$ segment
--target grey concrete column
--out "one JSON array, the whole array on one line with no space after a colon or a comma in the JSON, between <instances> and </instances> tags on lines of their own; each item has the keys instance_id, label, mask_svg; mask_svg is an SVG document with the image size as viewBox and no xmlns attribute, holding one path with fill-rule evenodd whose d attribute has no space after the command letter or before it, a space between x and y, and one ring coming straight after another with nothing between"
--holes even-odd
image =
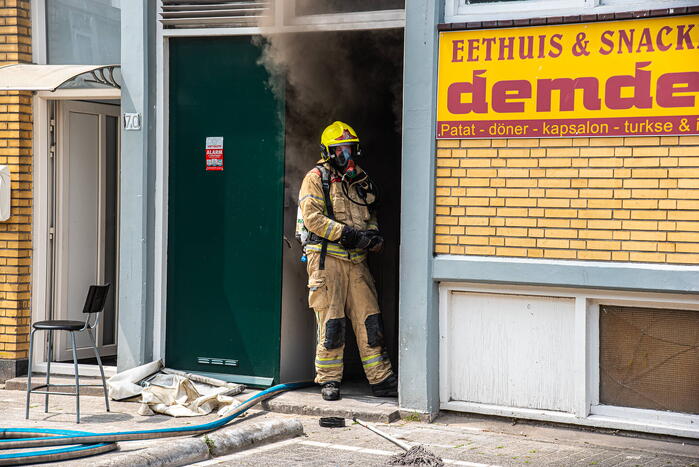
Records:
<instances>
[{"instance_id":1,"label":"grey concrete column","mask_svg":"<svg viewBox=\"0 0 699 467\"><path fill-rule=\"evenodd\" d=\"M434 198L436 90L438 39L436 26L443 17L443 0L407 0L406 6L403 118L401 238L400 259L399 339L400 379L400 407L436 415L439 409L439 327L436 285L432 281Z\"/></svg>"},{"instance_id":2,"label":"grey concrete column","mask_svg":"<svg viewBox=\"0 0 699 467\"><path fill-rule=\"evenodd\" d=\"M155 62L153 34L155 27L155 0L121 2L121 70L123 79L121 105L121 113L138 113L141 117L141 130L121 131L120 188L119 268L118 275L118 371L127 369L149 361L152 354L152 259L148 253L152 247L153 191L152 168L154 137L154 66Z\"/></svg>"}]
</instances>

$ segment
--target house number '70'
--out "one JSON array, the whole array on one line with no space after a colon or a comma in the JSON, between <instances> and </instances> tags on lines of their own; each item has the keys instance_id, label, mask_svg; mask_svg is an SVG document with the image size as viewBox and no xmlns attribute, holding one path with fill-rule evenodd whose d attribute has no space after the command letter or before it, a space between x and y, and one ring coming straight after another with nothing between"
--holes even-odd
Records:
<instances>
[{"instance_id":1,"label":"house number '70'","mask_svg":"<svg viewBox=\"0 0 699 467\"><path fill-rule=\"evenodd\" d=\"M136 131L141 130L141 115L138 113L122 113L122 122L124 130L131 131Z\"/></svg>"}]
</instances>

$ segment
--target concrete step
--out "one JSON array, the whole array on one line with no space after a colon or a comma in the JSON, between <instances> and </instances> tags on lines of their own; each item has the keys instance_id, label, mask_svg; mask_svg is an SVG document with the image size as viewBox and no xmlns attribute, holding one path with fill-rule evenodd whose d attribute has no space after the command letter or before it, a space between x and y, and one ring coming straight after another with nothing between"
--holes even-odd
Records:
<instances>
[{"instance_id":1,"label":"concrete step","mask_svg":"<svg viewBox=\"0 0 699 467\"><path fill-rule=\"evenodd\" d=\"M101 384L101 378L82 376L79 381L81 386L80 391L81 395L100 396L104 394ZM75 392L75 378L72 376L52 375L50 379L51 386L50 390L60 392ZM5 390L27 391L27 376L10 379L5 382ZM45 384L47 375L34 373L32 376L32 388ZM54 387L53 384L64 384L69 386ZM100 385L98 386L83 387L83 385ZM32 396L34 397L43 396L40 393Z\"/></svg>"},{"instance_id":2,"label":"concrete step","mask_svg":"<svg viewBox=\"0 0 699 467\"><path fill-rule=\"evenodd\" d=\"M287 392L261 403L262 408L268 411L289 414L325 417L332 416L350 419L354 417L367 421L389 423L399 419L400 415L397 398L379 398L371 396L368 385L348 383L342 385L342 398L338 401L324 401L320 395L319 387L313 387Z\"/></svg>"}]
</instances>

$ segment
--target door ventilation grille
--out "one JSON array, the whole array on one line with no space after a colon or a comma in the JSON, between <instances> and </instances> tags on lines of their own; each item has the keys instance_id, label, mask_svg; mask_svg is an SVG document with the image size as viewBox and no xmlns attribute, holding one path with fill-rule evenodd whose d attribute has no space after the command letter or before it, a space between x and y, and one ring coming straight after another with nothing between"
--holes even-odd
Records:
<instances>
[{"instance_id":1,"label":"door ventilation grille","mask_svg":"<svg viewBox=\"0 0 699 467\"><path fill-rule=\"evenodd\" d=\"M226 366L230 366L237 367L239 363L238 360L226 359L225 358L197 357L197 363L200 364L221 365Z\"/></svg>"},{"instance_id":2,"label":"door ventilation grille","mask_svg":"<svg viewBox=\"0 0 699 467\"><path fill-rule=\"evenodd\" d=\"M227 0L162 0L161 22L166 29L183 28L251 27L259 26L266 18L270 18L272 14L272 0L255 1Z\"/></svg>"}]
</instances>

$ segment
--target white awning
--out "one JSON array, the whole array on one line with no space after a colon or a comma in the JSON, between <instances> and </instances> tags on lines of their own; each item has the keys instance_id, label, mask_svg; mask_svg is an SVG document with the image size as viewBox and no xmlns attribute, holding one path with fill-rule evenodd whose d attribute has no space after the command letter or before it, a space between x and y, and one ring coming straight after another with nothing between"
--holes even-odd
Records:
<instances>
[{"instance_id":1,"label":"white awning","mask_svg":"<svg viewBox=\"0 0 699 467\"><path fill-rule=\"evenodd\" d=\"M46 91L54 91L62 85L85 73L91 73L91 77L88 81L118 88L120 87L114 78L113 71L120 65L46 65L24 64L15 64L0 67L0 90L4 91L15 90Z\"/></svg>"}]
</instances>

